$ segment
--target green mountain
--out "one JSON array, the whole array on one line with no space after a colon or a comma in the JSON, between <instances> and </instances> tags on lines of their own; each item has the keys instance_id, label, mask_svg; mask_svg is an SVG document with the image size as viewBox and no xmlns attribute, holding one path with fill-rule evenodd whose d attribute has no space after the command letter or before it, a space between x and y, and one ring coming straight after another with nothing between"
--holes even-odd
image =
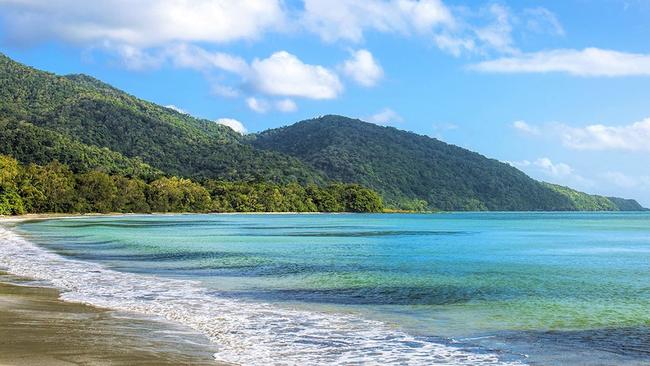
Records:
<instances>
[{"instance_id":1,"label":"green mountain","mask_svg":"<svg viewBox=\"0 0 650 366\"><path fill-rule=\"evenodd\" d=\"M596 195L591 195L577 191L568 187L547 183L542 183L552 190L561 194L568 198L576 210L585 211L635 211L628 209L622 205L617 204L614 200L628 201L623 199L613 198Z\"/></svg>"},{"instance_id":2,"label":"green mountain","mask_svg":"<svg viewBox=\"0 0 650 366\"><path fill-rule=\"evenodd\" d=\"M32 163L43 165L55 160L74 168L77 172L100 171L112 174L152 179L163 174L160 170L155 169L136 158L128 158L121 154L105 148L84 144L60 133L39 127L27 122L4 119L0 116L0 153L17 157L23 164Z\"/></svg>"},{"instance_id":3,"label":"green mountain","mask_svg":"<svg viewBox=\"0 0 650 366\"><path fill-rule=\"evenodd\" d=\"M323 182L321 174L295 159L279 153L258 150L243 142L241 136L229 128L207 120L197 119L137 98L127 94L91 77L82 75L60 76L30 68L0 55L0 118L12 122L27 122L34 126L68 137L84 145L105 148L169 174L198 178L209 178L244 181L263 180L278 182ZM0 153L12 153L9 141L2 140ZM27 160L22 156L16 156L21 161ZM72 165L73 170L83 167Z\"/></svg>"},{"instance_id":4,"label":"green mountain","mask_svg":"<svg viewBox=\"0 0 650 366\"><path fill-rule=\"evenodd\" d=\"M598 204L585 203L557 188L534 180L512 166L456 146L447 144L438 140L389 127L383 127L357 120L339 116L329 115L319 118L303 121L290 126L266 131L258 135L252 143L257 148L280 152L293 156L322 171L331 179L347 182L356 182L379 191L383 196L387 204L405 208L420 208L450 210L582 210L618 209L617 204L606 198Z\"/></svg>"},{"instance_id":5,"label":"green mountain","mask_svg":"<svg viewBox=\"0 0 650 366\"><path fill-rule=\"evenodd\" d=\"M616 197L606 197L611 201L617 206L618 210L623 211L648 211L648 209L640 205L636 200L632 199L627 199Z\"/></svg>"},{"instance_id":6,"label":"green mountain","mask_svg":"<svg viewBox=\"0 0 650 366\"><path fill-rule=\"evenodd\" d=\"M327 116L244 137L229 128L204 119L198 119L134 97L96 79L83 75L60 76L31 68L0 55L0 153L12 156L24 164L35 163L44 166L55 160L68 165L73 173L81 174L95 171L152 181L163 176L173 175L203 181L207 179L236 182L267 182L283 185L293 183L326 185L332 182L355 183L377 190L390 207L418 210L540 210L615 209L640 209L636 201L611 198L597 204L585 204L563 190L535 181L511 166L470 151L425 136L338 116Z\"/></svg>"}]
</instances>

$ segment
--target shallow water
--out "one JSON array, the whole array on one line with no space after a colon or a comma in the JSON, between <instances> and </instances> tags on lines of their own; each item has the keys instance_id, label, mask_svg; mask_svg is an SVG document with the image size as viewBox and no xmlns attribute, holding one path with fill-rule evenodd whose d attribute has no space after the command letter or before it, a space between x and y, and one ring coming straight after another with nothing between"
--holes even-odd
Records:
<instances>
[{"instance_id":1,"label":"shallow water","mask_svg":"<svg viewBox=\"0 0 650 366\"><path fill-rule=\"evenodd\" d=\"M216 359L249 364L276 363L308 363L481 364L525 363L532 364L650 364L650 213L469 213L465 214L396 215L200 215L81 218L24 223L17 230L23 237L58 256L34 249L30 257L0 260L0 265L39 273L48 280L59 281L69 299L115 308L159 315L183 323L208 335L220 346Z\"/></svg>"}]
</instances>

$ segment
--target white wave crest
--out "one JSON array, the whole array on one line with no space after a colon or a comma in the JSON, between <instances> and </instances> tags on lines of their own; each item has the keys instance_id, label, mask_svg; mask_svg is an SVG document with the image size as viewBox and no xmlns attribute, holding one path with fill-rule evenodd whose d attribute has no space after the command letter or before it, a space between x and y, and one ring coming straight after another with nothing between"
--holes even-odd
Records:
<instances>
[{"instance_id":1,"label":"white wave crest","mask_svg":"<svg viewBox=\"0 0 650 366\"><path fill-rule=\"evenodd\" d=\"M188 326L205 335L216 345L215 360L244 365L448 365L520 365L520 362L503 362L494 354L474 353L450 346L426 341L389 327L385 324L351 316L282 309L270 305L218 297L193 281L171 279L114 271L97 264L68 259L34 245L9 229L0 228L0 266L12 274L49 282L62 291L62 300L84 303L100 307L161 317Z\"/></svg>"}]
</instances>

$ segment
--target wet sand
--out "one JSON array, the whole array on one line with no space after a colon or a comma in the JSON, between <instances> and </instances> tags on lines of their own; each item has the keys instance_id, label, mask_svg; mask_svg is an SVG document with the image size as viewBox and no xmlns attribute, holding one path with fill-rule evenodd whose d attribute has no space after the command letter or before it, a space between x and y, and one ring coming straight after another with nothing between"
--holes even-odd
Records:
<instances>
[{"instance_id":1,"label":"wet sand","mask_svg":"<svg viewBox=\"0 0 650 366\"><path fill-rule=\"evenodd\" d=\"M187 329L157 320L141 318L80 304L64 302L58 299L59 293L56 289L35 286L32 282L0 272L0 365L172 365L214 365L212 346L206 338Z\"/></svg>"}]
</instances>

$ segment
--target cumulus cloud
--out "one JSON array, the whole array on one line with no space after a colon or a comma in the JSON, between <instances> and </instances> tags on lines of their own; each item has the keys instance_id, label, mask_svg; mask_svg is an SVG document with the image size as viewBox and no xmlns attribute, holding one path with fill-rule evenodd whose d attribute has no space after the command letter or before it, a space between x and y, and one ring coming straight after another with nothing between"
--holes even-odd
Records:
<instances>
[{"instance_id":1,"label":"cumulus cloud","mask_svg":"<svg viewBox=\"0 0 650 366\"><path fill-rule=\"evenodd\" d=\"M247 39L255 39L268 30L283 27L286 21L284 9L281 0L198 0L194 1L180 0L141 0L137 1L117 0L90 1L64 0L35 1L30 0L12 0L0 2L0 7L7 34L10 39L20 43L56 39L96 45L105 42L138 46L154 46L176 41L187 42L226 42Z\"/></svg>"},{"instance_id":2,"label":"cumulus cloud","mask_svg":"<svg viewBox=\"0 0 650 366\"><path fill-rule=\"evenodd\" d=\"M230 128L236 132L242 134L242 135L247 133L247 130L243 124L239 121L235 119L227 118L221 118L214 121L218 124L226 126Z\"/></svg>"},{"instance_id":3,"label":"cumulus cloud","mask_svg":"<svg viewBox=\"0 0 650 366\"><path fill-rule=\"evenodd\" d=\"M342 71L360 85L367 87L375 86L383 77L384 73L382 68L369 51L364 49L362 49L353 53L351 58L345 61L342 67Z\"/></svg>"},{"instance_id":4,"label":"cumulus cloud","mask_svg":"<svg viewBox=\"0 0 650 366\"><path fill-rule=\"evenodd\" d=\"M386 125L397 124L402 123L404 120L398 113L393 110L389 108L385 108L380 111L368 117L366 121L380 125Z\"/></svg>"},{"instance_id":5,"label":"cumulus cloud","mask_svg":"<svg viewBox=\"0 0 650 366\"><path fill-rule=\"evenodd\" d=\"M323 66L305 64L295 56L285 51L273 53L268 59L255 59L251 65L251 71L248 82L258 91L270 95L308 98L313 99L334 99L343 91L343 86L336 74Z\"/></svg>"},{"instance_id":6,"label":"cumulus cloud","mask_svg":"<svg viewBox=\"0 0 650 366\"><path fill-rule=\"evenodd\" d=\"M628 125L616 126L610 126L599 124L590 125L585 127L574 127L562 124L557 124L553 126L560 136L564 145L570 148L581 150L612 150L635 151L650 151L650 117L643 120Z\"/></svg>"},{"instance_id":7,"label":"cumulus cloud","mask_svg":"<svg viewBox=\"0 0 650 366\"><path fill-rule=\"evenodd\" d=\"M493 49L503 53L517 53L518 51L514 48L512 34L513 28L511 22L511 15L509 9L502 5L494 3L487 8L487 12L493 20L490 24L482 27L475 27L474 32L477 38L483 43L485 48Z\"/></svg>"},{"instance_id":8,"label":"cumulus cloud","mask_svg":"<svg viewBox=\"0 0 650 366\"><path fill-rule=\"evenodd\" d=\"M246 99L246 103L249 108L254 111L258 113L266 113L270 108L269 102L263 99L259 99L254 97L250 97Z\"/></svg>"},{"instance_id":9,"label":"cumulus cloud","mask_svg":"<svg viewBox=\"0 0 650 366\"><path fill-rule=\"evenodd\" d=\"M540 73L559 72L577 76L590 77L604 76L609 77L632 76L650 76L650 54L627 53L596 48L587 48L582 50L568 49L562 49L523 54L511 57L506 57L482 62L472 65L471 69L484 72L501 73Z\"/></svg>"},{"instance_id":10,"label":"cumulus cloud","mask_svg":"<svg viewBox=\"0 0 650 366\"><path fill-rule=\"evenodd\" d=\"M284 100L280 100L275 103L276 109L282 112L293 112L297 110L298 108L296 104L293 100L289 99L282 99Z\"/></svg>"},{"instance_id":11,"label":"cumulus cloud","mask_svg":"<svg viewBox=\"0 0 650 366\"><path fill-rule=\"evenodd\" d=\"M363 38L365 31L370 30L388 33L394 33L407 34L415 32L421 33L431 31L434 27L453 25L454 19L450 10L439 0L385 0L305 0L303 22L307 28L316 33L325 41L345 40L359 43Z\"/></svg>"},{"instance_id":12,"label":"cumulus cloud","mask_svg":"<svg viewBox=\"0 0 650 366\"><path fill-rule=\"evenodd\" d=\"M209 75L212 70L224 71L240 78L240 84L250 91L257 93L275 96L298 97L313 99L334 99L343 91L343 85L335 72L323 66L306 64L294 55L284 51L277 52L264 59L254 59L250 66L243 58L222 52L213 52L194 45L184 44L176 44L164 48L157 53L155 58L161 62L169 61L174 67L192 69L197 70ZM370 55L373 65L362 64L367 61L366 55L362 55L361 64L357 65L359 73L366 71L365 75L356 75L365 82L373 81L372 77L376 77L377 70L372 69L372 65L378 67ZM240 90L230 86L215 82L212 89L215 94L228 97L234 97L240 95ZM278 109L285 111L295 110L295 103L285 101L278 104ZM139 53L139 57L155 57L144 53ZM255 107L249 103L252 109L259 111L261 107ZM371 67L363 70L362 66Z\"/></svg>"},{"instance_id":13,"label":"cumulus cloud","mask_svg":"<svg viewBox=\"0 0 650 366\"><path fill-rule=\"evenodd\" d=\"M456 57L460 56L463 52L471 52L475 51L476 47L476 43L473 39L469 38L464 38L451 35L447 33L442 33L434 36L433 39L435 44L443 51L451 54Z\"/></svg>"},{"instance_id":14,"label":"cumulus cloud","mask_svg":"<svg viewBox=\"0 0 650 366\"><path fill-rule=\"evenodd\" d=\"M233 87L226 85L224 85L219 82L212 82L211 88L211 92L215 95L228 98L234 98L239 96L240 95L240 91Z\"/></svg>"},{"instance_id":15,"label":"cumulus cloud","mask_svg":"<svg viewBox=\"0 0 650 366\"><path fill-rule=\"evenodd\" d=\"M542 157L532 161L525 160L516 162L507 162L507 163L528 173L534 177L543 180L550 181L554 183L565 185L580 189L592 189L596 184L593 180L585 178L579 174L568 164L561 162L553 162L549 157Z\"/></svg>"},{"instance_id":16,"label":"cumulus cloud","mask_svg":"<svg viewBox=\"0 0 650 366\"><path fill-rule=\"evenodd\" d=\"M233 73L244 75L249 72L249 67L246 61L240 57L221 52L210 52L200 47L187 44L176 44L165 49L165 54L172 62L175 67L195 69L201 71L216 68Z\"/></svg>"},{"instance_id":17,"label":"cumulus cloud","mask_svg":"<svg viewBox=\"0 0 650 366\"><path fill-rule=\"evenodd\" d=\"M553 163L551 159L544 157L536 160L533 164L539 168L544 172L549 175L555 177L562 177L566 176L571 175L574 171L572 167L565 163Z\"/></svg>"},{"instance_id":18,"label":"cumulus cloud","mask_svg":"<svg viewBox=\"0 0 650 366\"><path fill-rule=\"evenodd\" d=\"M527 134L534 135L539 135L541 132L539 128L535 126L533 126L529 124L524 121L518 120L520 121L515 121L512 126L516 130Z\"/></svg>"}]
</instances>

